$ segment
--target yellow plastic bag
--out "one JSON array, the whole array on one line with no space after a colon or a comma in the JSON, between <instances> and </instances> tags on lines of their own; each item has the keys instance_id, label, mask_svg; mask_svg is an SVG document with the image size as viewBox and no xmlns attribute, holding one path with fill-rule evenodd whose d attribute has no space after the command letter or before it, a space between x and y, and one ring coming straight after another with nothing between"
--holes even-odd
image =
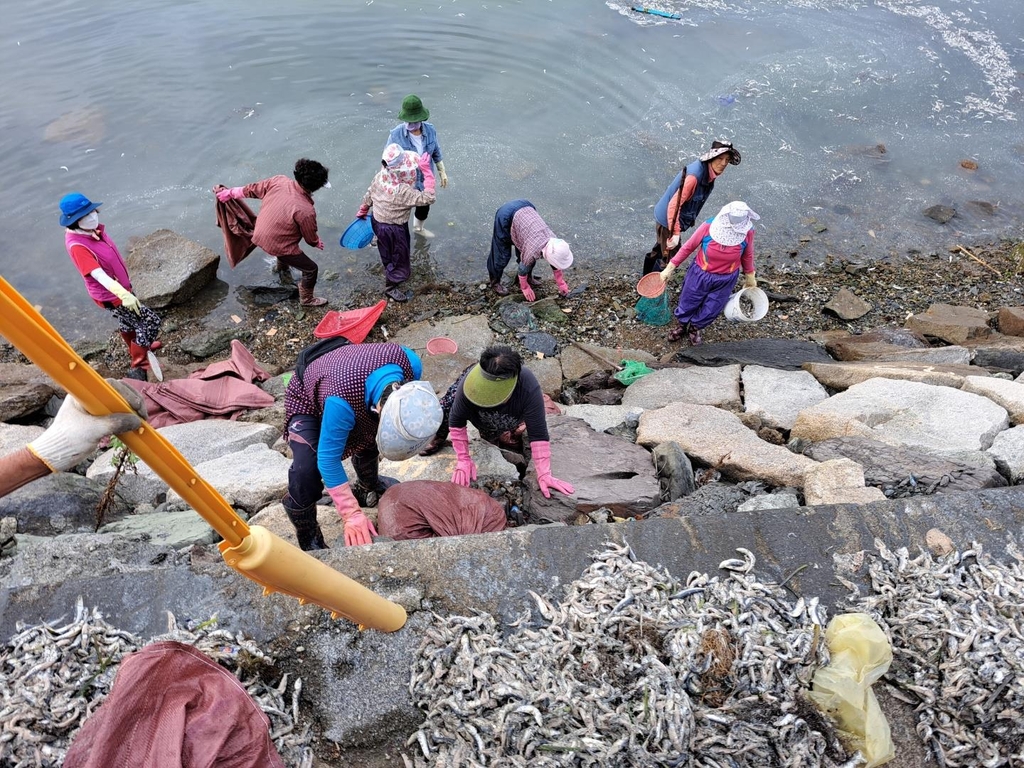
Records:
<instances>
[{"instance_id":1,"label":"yellow plastic bag","mask_svg":"<svg viewBox=\"0 0 1024 768\"><path fill-rule=\"evenodd\" d=\"M892 660L892 650L888 640L877 623L864 613L850 613L837 616L829 623L825 636L831 656L830 666L815 671L810 696L817 706L835 718L851 748L859 749L867 761L866 768L882 765L892 759L895 754L888 723L870 686L888 670Z\"/></svg>"}]
</instances>

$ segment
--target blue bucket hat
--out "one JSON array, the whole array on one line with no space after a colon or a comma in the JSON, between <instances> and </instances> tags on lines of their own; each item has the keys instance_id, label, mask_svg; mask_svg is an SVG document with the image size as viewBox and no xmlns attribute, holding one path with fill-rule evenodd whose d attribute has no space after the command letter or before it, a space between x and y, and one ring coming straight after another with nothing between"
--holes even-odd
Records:
<instances>
[{"instance_id":1,"label":"blue bucket hat","mask_svg":"<svg viewBox=\"0 0 1024 768\"><path fill-rule=\"evenodd\" d=\"M102 203L90 201L87 197L77 192L73 192L68 194L61 198L59 206L62 213L59 224L63 227L67 227L100 207Z\"/></svg>"}]
</instances>

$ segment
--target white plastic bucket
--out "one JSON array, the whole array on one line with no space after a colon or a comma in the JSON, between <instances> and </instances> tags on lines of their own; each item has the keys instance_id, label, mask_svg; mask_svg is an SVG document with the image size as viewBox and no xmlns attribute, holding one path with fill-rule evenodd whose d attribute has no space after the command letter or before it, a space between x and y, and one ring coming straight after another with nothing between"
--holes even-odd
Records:
<instances>
[{"instance_id":1,"label":"white plastic bucket","mask_svg":"<svg viewBox=\"0 0 1024 768\"><path fill-rule=\"evenodd\" d=\"M769 306L768 296L759 288L744 288L731 296L724 310L725 317L731 320L750 322L759 321L766 316ZM750 315L745 313L741 307L740 299L744 296L753 304Z\"/></svg>"}]
</instances>

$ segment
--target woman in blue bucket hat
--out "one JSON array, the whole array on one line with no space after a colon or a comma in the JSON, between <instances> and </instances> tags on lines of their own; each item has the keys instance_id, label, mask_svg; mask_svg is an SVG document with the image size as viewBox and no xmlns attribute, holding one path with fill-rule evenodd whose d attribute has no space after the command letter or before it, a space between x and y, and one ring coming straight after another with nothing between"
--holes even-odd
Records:
<instances>
[{"instance_id":1,"label":"woman in blue bucket hat","mask_svg":"<svg viewBox=\"0 0 1024 768\"><path fill-rule=\"evenodd\" d=\"M145 381L149 370L153 369L157 378L161 378L153 351L162 346L158 339L162 321L158 315L140 302L133 292L132 285L125 262L100 220L98 210L103 203L94 202L78 191L65 195L60 201L60 225L65 228L65 243L68 254L81 275L90 296L97 305L108 310L118 322L119 332L130 352L129 378Z\"/></svg>"}]
</instances>

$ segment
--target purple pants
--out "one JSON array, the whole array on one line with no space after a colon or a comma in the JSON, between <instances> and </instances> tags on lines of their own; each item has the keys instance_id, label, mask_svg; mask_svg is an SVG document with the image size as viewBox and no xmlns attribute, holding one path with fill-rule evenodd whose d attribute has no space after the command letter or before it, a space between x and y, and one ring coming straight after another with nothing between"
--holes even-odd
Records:
<instances>
[{"instance_id":1,"label":"purple pants","mask_svg":"<svg viewBox=\"0 0 1024 768\"><path fill-rule=\"evenodd\" d=\"M739 271L727 274L718 274L707 272L694 261L687 270L683 286L674 315L682 326L690 325L699 330L709 326L723 311L730 297L739 275Z\"/></svg>"},{"instance_id":2,"label":"purple pants","mask_svg":"<svg viewBox=\"0 0 1024 768\"><path fill-rule=\"evenodd\" d=\"M384 223L372 218L372 229L378 240L378 249L384 269L385 278L387 287L391 287L407 281L411 275L410 248L410 236L408 224L394 224Z\"/></svg>"}]
</instances>

